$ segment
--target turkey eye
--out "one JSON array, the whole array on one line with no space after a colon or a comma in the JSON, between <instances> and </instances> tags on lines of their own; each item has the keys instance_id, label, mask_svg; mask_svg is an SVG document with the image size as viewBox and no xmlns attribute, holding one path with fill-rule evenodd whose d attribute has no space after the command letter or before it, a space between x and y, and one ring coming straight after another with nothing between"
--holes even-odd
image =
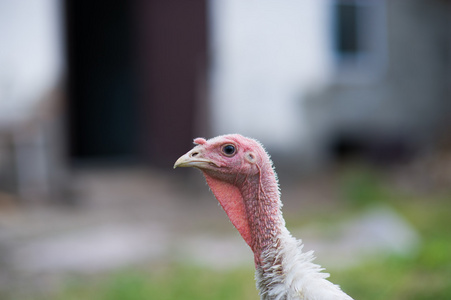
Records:
<instances>
[{"instance_id":1,"label":"turkey eye","mask_svg":"<svg viewBox=\"0 0 451 300\"><path fill-rule=\"evenodd\" d=\"M222 147L222 151L225 155L229 156L233 156L235 154L236 150L235 146L234 146L230 144L226 145Z\"/></svg>"}]
</instances>

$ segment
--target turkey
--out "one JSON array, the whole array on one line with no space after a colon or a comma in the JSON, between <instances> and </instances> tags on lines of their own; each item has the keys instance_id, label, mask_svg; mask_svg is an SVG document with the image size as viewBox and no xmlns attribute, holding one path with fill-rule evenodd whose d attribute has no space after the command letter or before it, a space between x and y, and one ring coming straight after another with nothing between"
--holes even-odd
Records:
<instances>
[{"instance_id":1,"label":"turkey","mask_svg":"<svg viewBox=\"0 0 451 300\"><path fill-rule=\"evenodd\" d=\"M301 241L294 238L287 229L281 210L282 206L277 178L271 159L261 144L256 140L244 137L238 134L220 136L207 140L203 138L194 139L195 147L177 160L173 167L194 167L201 170L210 188L232 223L253 251L256 271L256 285L262 300L324 300L328 299L341 300L353 300L336 285L327 280L328 276L318 264L313 263L314 256L312 251L302 252L303 245Z\"/></svg>"}]
</instances>

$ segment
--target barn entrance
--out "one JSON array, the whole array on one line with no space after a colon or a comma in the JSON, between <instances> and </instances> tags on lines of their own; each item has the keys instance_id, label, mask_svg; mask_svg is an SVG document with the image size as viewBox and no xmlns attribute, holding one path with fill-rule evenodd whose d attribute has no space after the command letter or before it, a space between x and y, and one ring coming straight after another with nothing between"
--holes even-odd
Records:
<instances>
[{"instance_id":1,"label":"barn entrance","mask_svg":"<svg viewBox=\"0 0 451 300\"><path fill-rule=\"evenodd\" d=\"M202 104L199 88L203 83L206 65L206 5L204 1L189 2L156 0L152 1L112 1L102 0L93 2L65 0L67 54L68 94L67 106L69 154L71 161L146 161L153 165L166 165L190 146L199 115L195 113Z\"/></svg>"}]
</instances>

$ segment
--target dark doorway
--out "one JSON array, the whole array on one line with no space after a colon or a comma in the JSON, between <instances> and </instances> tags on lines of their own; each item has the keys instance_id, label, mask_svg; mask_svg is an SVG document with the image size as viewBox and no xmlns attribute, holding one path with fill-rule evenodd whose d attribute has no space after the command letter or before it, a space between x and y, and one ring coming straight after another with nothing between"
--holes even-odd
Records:
<instances>
[{"instance_id":1,"label":"dark doorway","mask_svg":"<svg viewBox=\"0 0 451 300\"><path fill-rule=\"evenodd\" d=\"M189 148L198 128L202 117L198 109L205 107L204 95L206 67L207 6L204 0L189 1L183 0L124 0L114 1L100 0L96 1L66 0L68 76L68 102L69 154L72 160L108 160L122 158L145 161L153 165L170 166L178 156Z\"/></svg>"},{"instance_id":2,"label":"dark doorway","mask_svg":"<svg viewBox=\"0 0 451 300\"><path fill-rule=\"evenodd\" d=\"M132 50L131 1L112 1L104 0L90 1L66 0L68 77L69 156L73 159L89 159L130 158L137 155L137 98Z\"/></svg>"}]
</instances>

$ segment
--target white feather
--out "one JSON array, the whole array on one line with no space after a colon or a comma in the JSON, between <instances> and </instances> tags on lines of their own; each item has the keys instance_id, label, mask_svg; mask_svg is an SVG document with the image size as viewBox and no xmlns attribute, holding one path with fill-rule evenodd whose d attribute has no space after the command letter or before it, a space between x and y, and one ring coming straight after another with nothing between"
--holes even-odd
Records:
<instances>
[{"instance_id":1,"label":"white feather","mask_svg":"<svg viewBox=\"0 0 451 300\"><path fill-rule=\"evenodd\" d=\"M327 280L329 274L322 272L323 268L313 262L314 258L313 251L306 252L302 252L303 245L301 241L294 239L285 227L278 238L278 242L271 248L263 252L261 256L262 264L256 271L256 277L257 287L260 291L261 300L353 300L346 294L336 285Z\"/></svg>"}]
</instances>

